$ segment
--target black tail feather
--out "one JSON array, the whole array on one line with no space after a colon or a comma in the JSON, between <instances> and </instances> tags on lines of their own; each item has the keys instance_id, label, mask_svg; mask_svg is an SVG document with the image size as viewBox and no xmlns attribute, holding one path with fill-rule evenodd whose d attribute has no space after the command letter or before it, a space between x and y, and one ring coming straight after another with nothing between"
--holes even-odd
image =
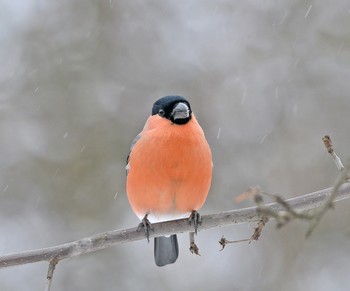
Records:
<instances>
[{"instance_id":1,"label":"black tail feather","mask_svg":"<svg viewBox=\"0 0 350 291\"><path fill-rule=\"evenodd\" d=\"M165 266L165 265L174 263L178 257L179 253L178 242L177 237L176 235L172 235L169 237L156 237L154 241L154 254L155 262L157 266Z\"/></svg>"}]
</instances>

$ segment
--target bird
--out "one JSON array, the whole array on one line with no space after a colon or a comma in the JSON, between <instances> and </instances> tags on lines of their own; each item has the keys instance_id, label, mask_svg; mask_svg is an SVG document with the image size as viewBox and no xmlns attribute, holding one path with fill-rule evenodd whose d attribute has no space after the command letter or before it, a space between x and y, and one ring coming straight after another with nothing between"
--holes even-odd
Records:
<instances>
[{"instance_id":1,"label":"bird","mask_svg":"<svg viewBox=\"0 0 350 291\"><path fill-rule=\"evenodd\" d=\"M189 101L184 97L176 95L169 95L159 99L153 104L152 111L142 130L133 141L127 158L126 173L127 171L126 190L128 199L133 211L142 222L139 226L148 228L152 223L188 217L192 217L203 206L211 186L213 164L211 150L203 131L192 111ZM154 257L156 265L160 267L173 263L177 260L179 253L178 241L175 233L169 236L154 237Z\"/></svg>"}]
</instances>

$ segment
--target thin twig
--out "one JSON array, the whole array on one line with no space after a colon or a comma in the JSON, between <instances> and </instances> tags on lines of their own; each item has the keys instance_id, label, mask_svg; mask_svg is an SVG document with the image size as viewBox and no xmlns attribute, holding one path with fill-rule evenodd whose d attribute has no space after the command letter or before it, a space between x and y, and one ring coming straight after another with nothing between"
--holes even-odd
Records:
<instances>
[{"instance_id":1,"label":"thin twig","mask_svg":"<svg viewBox=\"0 0 350 291\"><path fill-rule=\"evenodd\" d=\"M227 244L235 243L248 242L249 242L249 245L253 240L257 241L261 235L262 231L269 219L267 216L262 216L259 222L258 223L257 227L254 228L254 232L252 236L249 238L231 241L232 240L227 240L223 235L218 243L222 246L221 252L224 249Z\"/></svg>"},{"instance_id":2,"label":"thin twig","mask_svg":"<svg viewBox=\"0 0 350 291\"><path fill-rule=\"evenodd\" d=\"M189 232L190 246L189 250L190 250L191 253L195 254L200 256L199 251L199 249L195 242L194 235L195 237L196 232Z\"/></svg>"},{"instance_id":3,"label":"thin twig","mask_svg":"<svg viewBox=\"0 0 350 291\"><path fill-rule=\"evenodd\" d=\"M350 169L350 160L349 160L345 167L341 170L340 175L338 175L335 185L331 193L321 208L318 209L315 213L305 237L309 237L313 231L319 223L324 214L326 213L328 209L332 208L336 198L338 190L341 186L348 178L348 172Z\"/></svg>"},{"instance_id":4,"label":"thin twig","mask_svg":"<svg viewBox=\"0 0 350 291\"><path fill-rule=\"evenodd\" d=\"M57 264L58 264L58 260L55 258L54 258L49 261L49 266L47 276L47 282L46 286L45 291L50 291L51 286L54 272Z\"/></svg>"},{"instance_id":5,"label":"thin twig","mask_svg":"<svg viewBox=\"0 0 350 291\"><path fill-rule=\"evenodd\" d=\"M257 227L255 227L254 232L251 238L250 239L249 244L253 240L257 241L260 237L263 229L268 221L269 221L269 217L265 216L263 216L258 223Z\"/></svg>"},{"instance_id":6,"label":"thin twig","mask_svg":"<svg viewBox=\"0 0 350 291\"><path fill-rule=\"evenodd\" d=\"M258 207L258 212L266 216L276 219L277 223L277 229L285 225L294 219L309 220L310 224L309 228L306 234L306 237L309 237L321 219L328 209L332 208L333 204L336 200L337 194L338 196L338 191L341 186L347 179L347 173L350 169L350 160L346 166L346 167L342 169L330 194L324 202L318 209L314 209L313 211L308 211L311 209L298 209L293 206L288 200L285 200L279 196L266 193L261 191L255 194L254 199ZM276 203L282 207L282 210L275 209L269 205L265 205L262 195L267 196L274 200Z\"/></svg>"},{"instance_id":7,"label":"thin twig","mask_svg":"<svg viewBox=\"0 0 350 291\"><path fill-rule=\"evenodd\" d=\"M49 261L53 258L60 260L77 256L96 251L121 243L145 239L144 231L136 231L136 227L129 229L110 231L98 234L68 243L51 247L6 255L0 256L0 268L42 261ZM257 212L257 207L252 207L241 209L224 212L208 215L202 215L202 222L197 231L199 231L242 223L257 222L261 219L261 214ZM323 190L286 200L290 206L299 211L312 209L321 206L333 191L333 187ZM189 225L187 218L183 219L152 224L154 230L150 233L150 237L153 237L193 231L193 226ZM350 184L342 184L339 188L334 202L350 198ZM284 209L278 202L266 205L275 211L280 211Z\"/></svg>"},{"instance_id":8,"label":"thin twig","mask_svg":"<svg viewBox=\"0 0 350 291\"><path fill-rule=\"evenodd\" d=\"M260 191L262 192L258 194L253 198L258 206L258 212L266 216L276 219L277 223L277 228L283 227L289 222L295 219L311 220L314 215L307 211L302 211L295 209L285 200L282 197L264 192ZM273 209L269 206L265 204L262 195L270 197L276 203L280 205L283 209L278 211Z\"/></svg>"},{"instance_id":9,"label":"thin twig","mask_svg":"<svg viewBox=\"0 0 350 291\"><path fill-rule=\"evenodd\" d=\"M316 211L313 215L309 228L306 234L306 237L309 237L313 231L319 223L321 219L328 210L333 207L333 203L336 197L339 187L344 183L350 180L349 169L350 171L350 160L348 161L346 166L344 167L342 162L334 150L332 142L330 136L327 135L322 138L322 140L328 152L332 157L335 164L340 173L337 178L332 192L331 194L325 202L323 206Z\"/></svg>"},{"instance_id":10,"label":"thin twig","mask_svg":"<svg viewBox=\"0 0 350 291\"><path fill-rule=\"evenodd\" d=\"M285 200L277 195L272 195L261 191L260 187L255 187L248 189L244 196L249 197L253 196L255 201L258 206L258 211L263 214L276 219L277 223L277 227L281 227L294 219L310 220L310 225L305 237L309 237L318 224L325 213L332 207L337 195L338 190L343 183L349 181L350 177L348 173L350 169L350 160L344 168L342 161L335 152L330 137L327 135L322 138L322 140L328 152L332 157L340 173L333 188L331 193L320 208L311 212L303 210L296 209ZM262 195L270 197L274 201L283 207L283 211L277 211L268 205L265 205Z\"/></svg>"},{"instance_id":11,"label":"thin twig","mask_svg":"<svg viewBox=\"0 0 350 291\"><path fill-rule=\"evenodd\" d=\"M322 140L328 152L332 157L334 162L335 162L336 166L337 167L339 171L341 171L345 168L344 167L341 161L341 160L338 156L334 150L332 142L330 136L327 135L323 137ZM349 179L349 176L347 176L347 179Z\"/></svg>"}]
</instances>

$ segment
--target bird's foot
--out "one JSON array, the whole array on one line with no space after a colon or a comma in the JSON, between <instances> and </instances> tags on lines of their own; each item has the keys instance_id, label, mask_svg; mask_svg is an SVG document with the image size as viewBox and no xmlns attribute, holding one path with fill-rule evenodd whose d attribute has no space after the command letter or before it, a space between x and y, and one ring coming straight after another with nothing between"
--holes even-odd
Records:
<instances>
[{"instance_id":1,"label":"bird's foot","mask_svg":"<svg viewBox=\"0 0 350 291\"><path fill-rule=\"evenodd\" d=\"M202 220L200 214L195 210L194 209L191 213L191 214L189 218L189 224L192 225L192 223L193 223L195 231L195 234L197 234L198 226L201 224Z\"/></svg>"},{"instance_id":2,"label":"bird's foot","mask_svg":"<svg viewBox=\"0 0 350 291\"><path fill-rule=\"evenodd\" d=\"M138 231L142 230L143 228L144 230L144 232L146 237L149 243L149 236L150 230L153 230L152 226L150 222L147 217L148 215L147 213L144 218L142 220L140 224L138 225L137 230Z\"/></svg>"}]
</instances>

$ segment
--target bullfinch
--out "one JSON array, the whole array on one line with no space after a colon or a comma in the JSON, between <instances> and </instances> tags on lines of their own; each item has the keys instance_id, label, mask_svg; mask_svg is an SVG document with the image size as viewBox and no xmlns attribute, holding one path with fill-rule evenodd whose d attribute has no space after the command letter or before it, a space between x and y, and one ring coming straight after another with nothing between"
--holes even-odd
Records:
<instances>
[{"instance_id":1,"label":"bullfinch","mask_svg":"<svg viewBox=\"0 0 350 291\"><path fill-rule=\"evenodd\" d=\"M127 175L126 188L128 199L134 212L142 221L151 223L187 217L202 207L209 192L212 176L212 158L211 151L202 129L192 111L190 104L183 96L166 96L156 101L153 106L151 115L147 120L142 132L138 134L132 143L126 166ZM154 241L154 255L156 266L162 266L173 263L177 260L179 252L177 237L175 233L167 237L156 237Z\"/></svg>"}]
</instances>

